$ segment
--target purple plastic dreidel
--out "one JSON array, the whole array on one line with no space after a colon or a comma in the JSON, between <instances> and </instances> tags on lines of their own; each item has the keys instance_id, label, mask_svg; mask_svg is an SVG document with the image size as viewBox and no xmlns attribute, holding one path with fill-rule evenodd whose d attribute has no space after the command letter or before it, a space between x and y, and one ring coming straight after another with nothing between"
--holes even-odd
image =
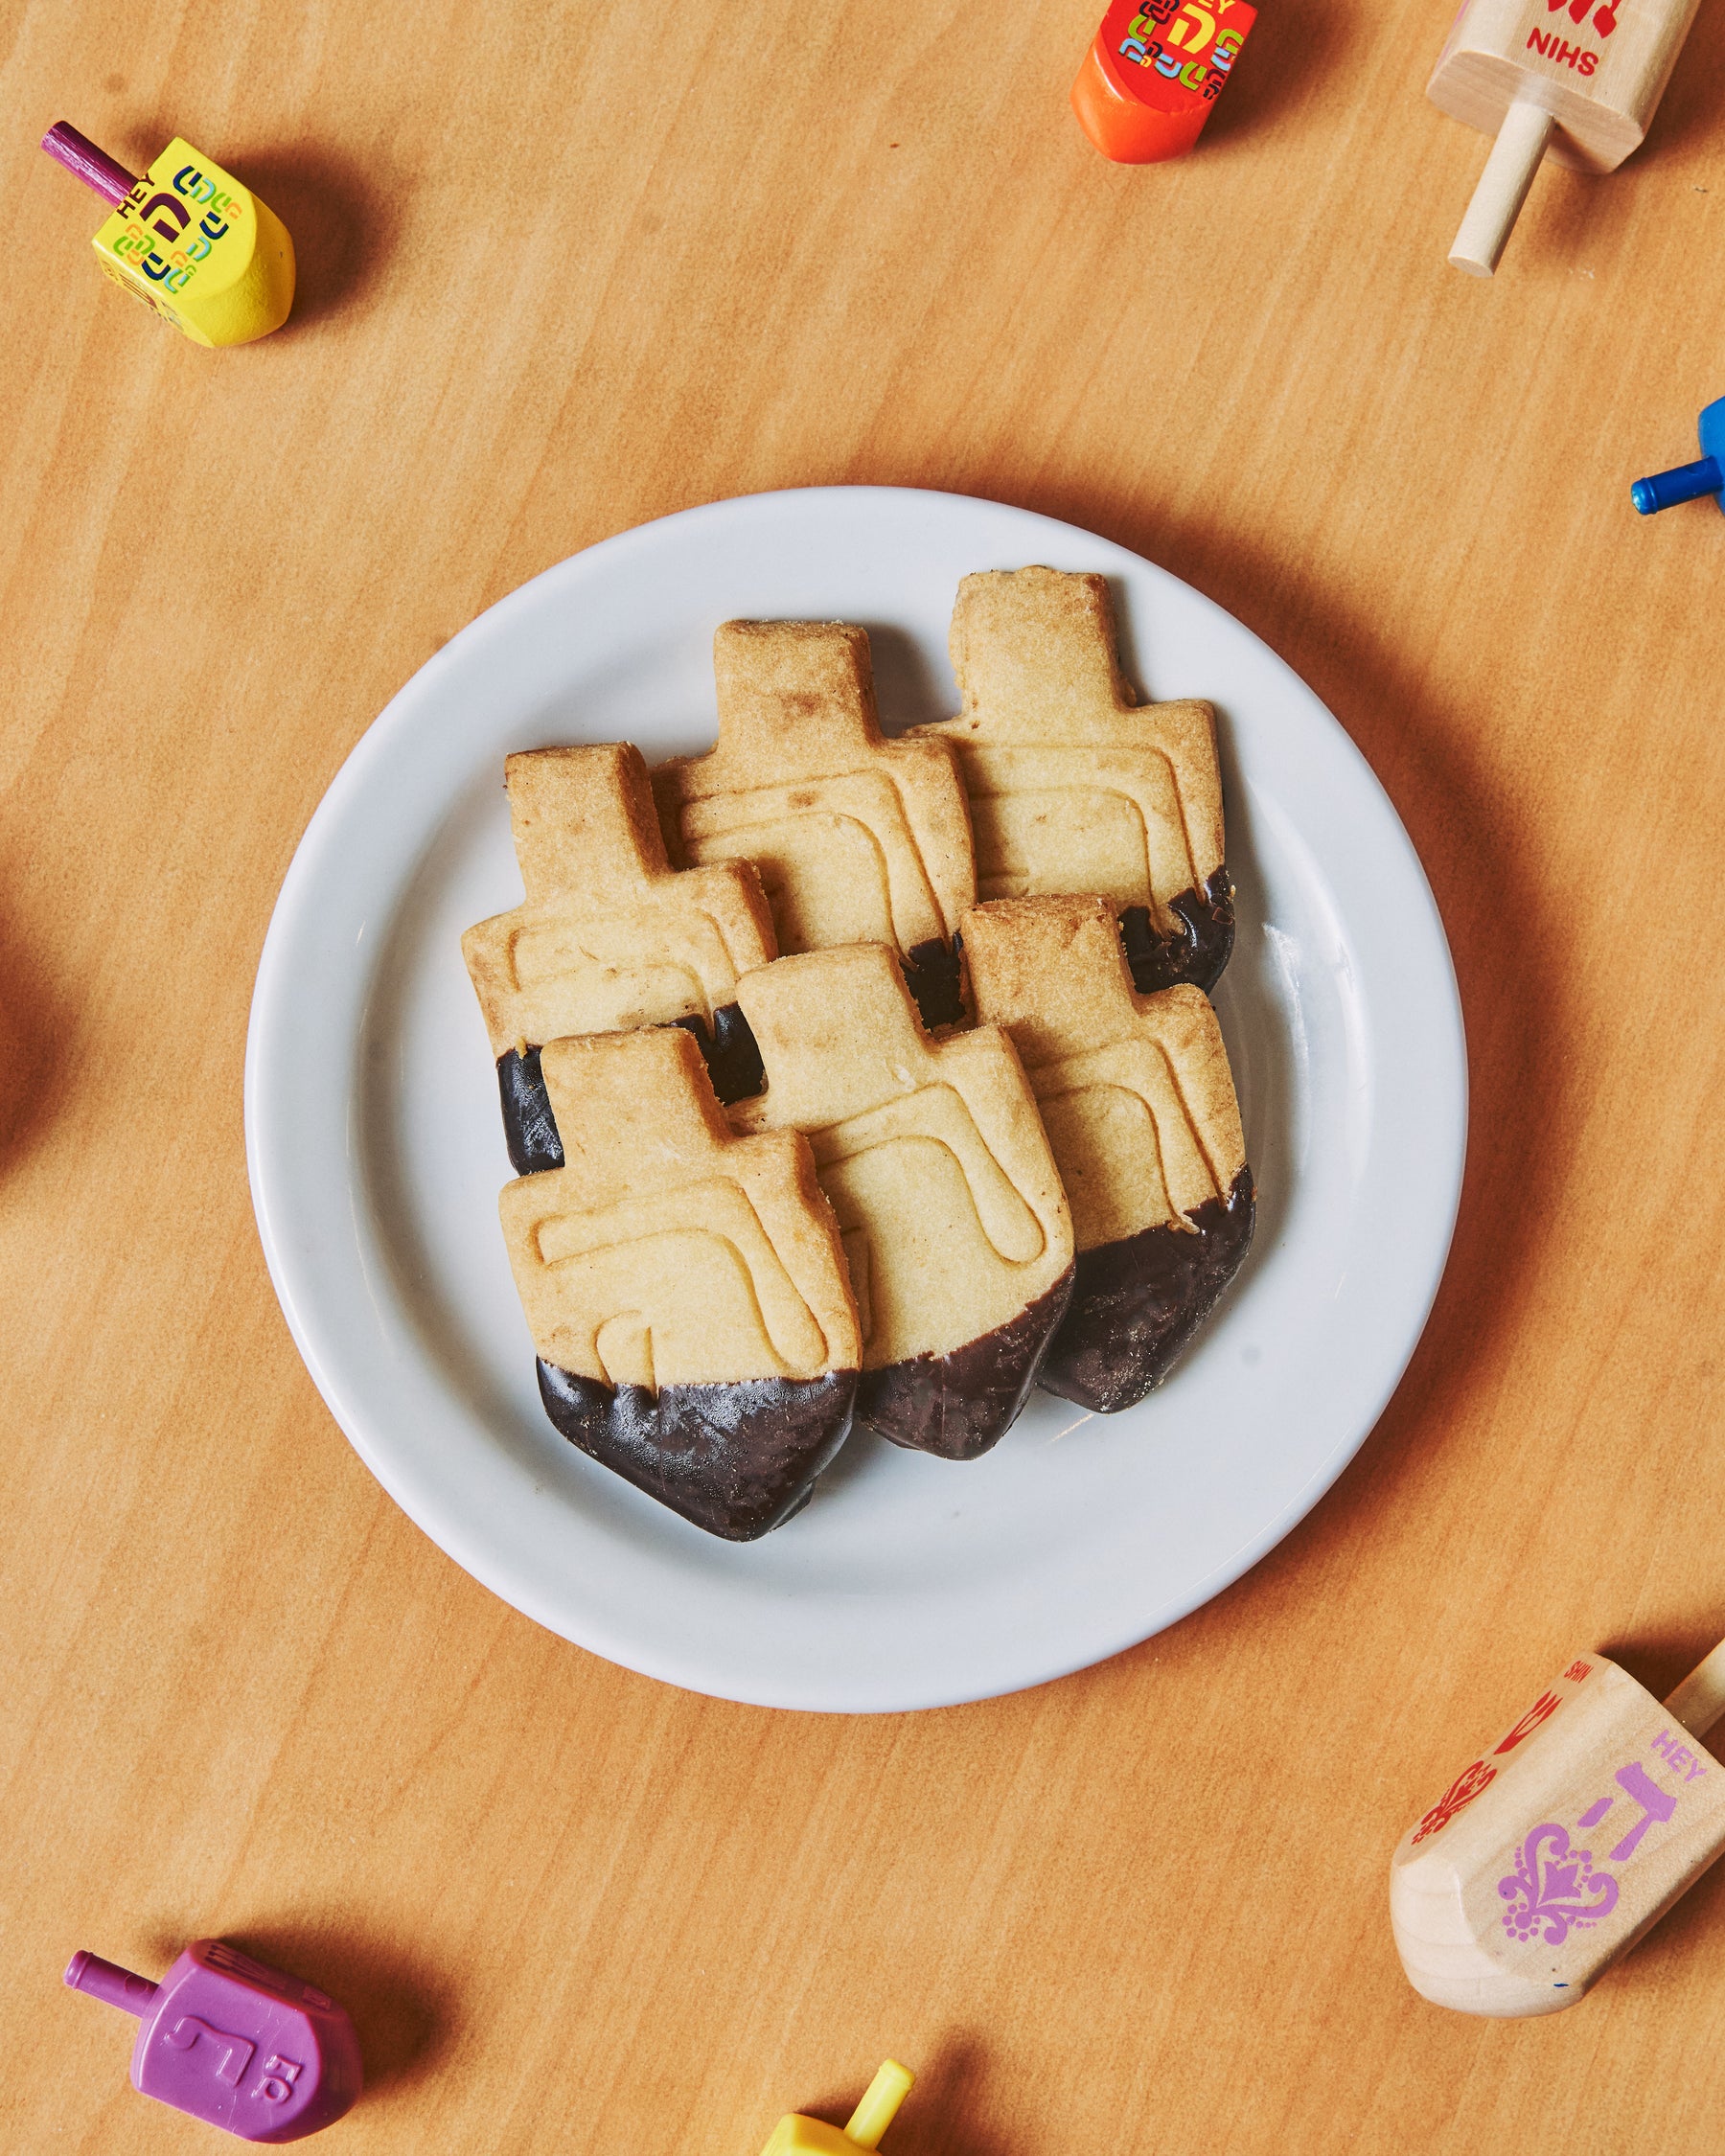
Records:
<instances>
[{"instance_id":1,"label":"purple plastic dreidel","mask_svg":"<svg viewBox=\"0 0 1725 2156\"><path fill-rule=\"evenodd\" d=\"M138 2091L253 2143L280 2144L303 2139L342 2118L361 2094L362 2071L357 2038L346 2011L322 1992L218 1940L192 1941L157 1984L83 1951L76 1954L65 1973L65 1984L142 2019L129 2071Z\"/></svg>"}]
</instances>

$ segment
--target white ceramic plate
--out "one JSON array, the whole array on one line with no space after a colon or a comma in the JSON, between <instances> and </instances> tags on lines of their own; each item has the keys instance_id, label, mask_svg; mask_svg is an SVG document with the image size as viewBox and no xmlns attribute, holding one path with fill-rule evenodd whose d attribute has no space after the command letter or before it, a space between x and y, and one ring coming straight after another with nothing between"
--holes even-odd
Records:
<instances>
[{"instance_id":1,"label":"white ceramic plate","mask_svg":"<svg viewBox=\"0 0 1725 2156\"><path fill-rule=\"evenodd\" d=\"M905 1709L991 1696L1086 1666L1170 1624L1234 1579L1299 1522L1350 1458L1382 1411L1423 1328L1450 1243L1465 1147L1465 1057L1456 983L1438 915L1408 837L1368 766L1319 700L1257 638L1173 576L1079 529L983 500L895 489L825 489L727 500L626 533L551 569L474 621L402 689L338 772L291 862L263 952L251 1014L244 1107L252 1192L267 1263L295 1342L334 1415L384 1488L454 1561L531 1617L592 1651L652 1676L735 1700L822 1710ZM979 1462L952 1464L855 1435L792 1524L747 1547L710 1539L573 1450L547 1423L497 1222L496 1194L509 1174L488 1043L457 945L463 928L520 901L500 772L507 750L627 737L653 760L708 745L714 732L711 631L728 616L847 619L869 627L887 730L955 710L945 631L961 574L1034 562L1108 574L1140 694L1208 697L1218 707L1240 932L1216 999L1237 1079L1259 1202L1255 1246L1209 1327L1159 1394L1110 1419L1039 1394L1005 1439Z\"/></svg>"}]
</instances>

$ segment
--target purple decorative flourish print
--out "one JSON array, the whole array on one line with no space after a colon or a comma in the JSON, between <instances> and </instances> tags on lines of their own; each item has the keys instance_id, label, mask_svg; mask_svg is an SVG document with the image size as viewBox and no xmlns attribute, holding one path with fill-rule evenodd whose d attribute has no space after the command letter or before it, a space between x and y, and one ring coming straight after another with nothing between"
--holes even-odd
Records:
<instances>
[{"instance_id":1,"label":"purple decorative flourish print","mask_svg":"<svg viewBox=\"0 0 1725 2156\"><path fill-rule=\"evenodd\" d=\"M1602 1919L1615 1908L1620 1891L1615 1877L1593 1871L1591 1851L1572 1848L1566 1828L1552 1822L1532 1828L1517 1856L1517 1871L1500 1881L1499 1892L1511 1906L1505 1912L1504 1925L1518 1941L1530 1938L1543 1922L1545 1942L1554 1946L1563 1943L1572 1928L1585 1928Z\"/></svg>"}]
</instances>

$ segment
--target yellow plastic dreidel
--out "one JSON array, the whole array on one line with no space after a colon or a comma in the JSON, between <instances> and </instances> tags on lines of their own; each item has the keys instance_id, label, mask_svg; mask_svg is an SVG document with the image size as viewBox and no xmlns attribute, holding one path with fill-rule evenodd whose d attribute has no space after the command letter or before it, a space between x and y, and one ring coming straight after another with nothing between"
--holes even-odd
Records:
<instances>
[{"instance_id":1,"label":"yellow plastic dreidel","mask_svg":"<svg viewBox=\"0 0 1725 2156\"><path fill-rule=\"evenodd\" d=\"M779 2121L761 2156L851 2156L858 2150L875 2151L914 2080L914 2076L899 2063L889 2058L883 2063L842 2132L829 2124L802 2115L786 2115Z\"/></svg>"},{"instance_id":2,"label":"yellow plastic dreidel","mask_svg":"<svg viewBox=\"0 0 1725 2156\"><path fill-rule=\"evenodd\" d=\"M140 179L63 121L51 128L40 146L104 199L112 212L92 240L101 266L111 279L198 345L212 348L249 342L282 326L290 311L295 283L294 251L289 234L269 209L233 177L180 137L170 143Z\"/></svg>"}]
</instances>

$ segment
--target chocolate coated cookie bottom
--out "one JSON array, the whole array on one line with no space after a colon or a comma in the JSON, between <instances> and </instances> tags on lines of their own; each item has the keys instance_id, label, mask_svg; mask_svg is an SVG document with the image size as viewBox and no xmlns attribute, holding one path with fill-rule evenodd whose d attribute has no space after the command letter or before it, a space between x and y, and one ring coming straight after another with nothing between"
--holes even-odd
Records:
<instances>
[{"instance_id":1,"label":"chocolate coated cookie bottom","mask_svg":"<svg viewBox=\"0 0 1725 2156\"><path fill-rule=\"evenodd\" d=\"M807 1502L815 1480L840 1449L850 1430L858 1372L838 1371L808 1381L771 1379L725 1384L666 1386L656 1393L636 1386L610 1387L538 1360L540 1396L552 1423L571 1443L699 1527L734 1542L754 1540L786 1522Z\"/></svg>"},{"instance_id":2,"label":"chocolate coated cookie bottom","mask_svg":"<svg viewBox=\"0 0 1725 2156\"><path fill-rule=\"evenodd\" d=\"M897 1444L955 1460L975 1459L996 1443L1020 1413L1072 1293L1074 1271L1070 1267L1057 1282L1009 1322L943 1355L921 1355L862 1373L857 1394L856 1418Z\"/></svg>"},{"instance_id":3,"label":"chocolate coated cookie bottom","mask_svg":"<svg viewBox=\"0 0 1725 2156\"><path fill-rule=\"evenodd\" d=\"M1127 906L1121 914L1121 933L1135 987L1139 994L1150 994L1180 983L1191 983L1208 993L1220 977L1231 954L1235 932L1234 893L1224 862L1200 890L1193 888L1175 896L1168 905L1183 928L1165 938L1153 928L1147 906Z\"/></svg>"},{"instance_id":4,"label":"chocolate coated cookie bottom","mask_svg":"<svg viewBox=\"0 0 1725 2156\"><path fill-rule=\"evenodd\" d=\"M518 1175L563 1167L565 1157L540 1071L540 1045L529 1045L524 1054L510 1048L496 1063L502 1114L511 1160ZM699 1015L669 1021L690 1032L698 1043L720 1103L730 1104L761 1090L765 1076L758 1046L740 1007L734 1003L716 1008L711 1032Z\"/></svg>"},{"instance_id":5,"label":"chocolate coated cookie bottom","mask_svg":"<svg viewBox=\"0 0 1725 2156\"><path fill-rule=\"evenodd\" d=\"M1038 1380L1042 1388L1099 1412L1115 1412L1138 1402L1163 1378L1240 1267L1252 1241L1256 1208L1250 1167L1242 1169L1226 1200L1211 1199L1187 1215L1192 1230L1162 1225L1077 1254L1076 1278L1068 1313L1046 1356Z\"/></svg>"}]
</instances>

